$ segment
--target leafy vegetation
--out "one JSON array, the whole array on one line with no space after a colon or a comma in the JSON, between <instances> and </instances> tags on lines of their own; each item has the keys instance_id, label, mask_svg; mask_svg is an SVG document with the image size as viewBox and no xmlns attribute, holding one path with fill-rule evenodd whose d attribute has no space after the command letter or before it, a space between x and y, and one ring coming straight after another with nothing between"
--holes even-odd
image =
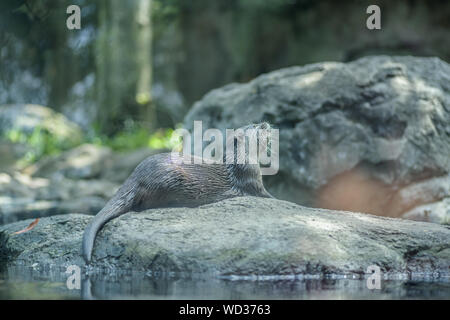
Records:
<instances>
[{"instance_id":1,"label":"leafy vegetation","mask_svg":"<svg viewBox=\"0 0 450 320\"><path fill-rule=\"evenodd\" d=\"M117 151L126 151L146 147L153 149L158 149L171 148L172 144L171 139L174 130L170 128L160 129L150 134L145 128L137 126L132 126L132 127L119 132L110 138L97 132L86 141L97 145L107 146Z\"/></svg>"},{"instance_id":2,"label":"leafy vegetation","mask_svg":"<svg viewBox=\"0 0 450 320\"><path fill-rule=\"evenodd\" d=\"M64 139L57 135L51 133L47 130L37 126L31 133L24 132L17 129L12 129L5 133L6 139L14 143L19 143L25 145L27 149L26 153L20 161L21 164L29 164L35 162L44 156L57 154L62 151L75 147L78 144L67 139Z\"/></svg>"},{"instance_id":3,"label":"leafy vegetation","mask_svg":"<svg viewBox=\"0 0 450 320\"><path fill-rule=\"evenodd\" d=\"M20 165L27 165L35 162L46 156L56 155L64 151L84 143L90 143L101 146L106 146L116 151L127 151L139 148L147 147L153 149L157 149L172 148L173 144L172 137L174 130L170 128L157 130L153 133L149 133L145 128L137 126L133 126L125 130L119 132L115 135L111 137L95 132L87 135L80 141L76 143L69 141L49 132L49 131L40 127L36 127L31 133L29 133L15 129L10 130L5 134L5 138L11 142L25 145L27 149L26 153L19 162Z\"/></svg>"}]
</instances>

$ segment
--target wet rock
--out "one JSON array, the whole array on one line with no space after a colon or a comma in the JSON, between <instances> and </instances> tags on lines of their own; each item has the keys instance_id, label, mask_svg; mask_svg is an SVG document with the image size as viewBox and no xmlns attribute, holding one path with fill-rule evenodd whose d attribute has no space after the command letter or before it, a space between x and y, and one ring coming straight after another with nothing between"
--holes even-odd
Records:
<instances>
[{"instance_id":1,"label":"wet rock","mask_svg":"<svg viewBox=\"0 0 450 320\"><path fill-rule=\"evenodd\" d=\"M98 236L94 249L93 268L131 269L149 272L181 272L222 275L283 275L290 276L302 274L364 274L370 265L378 265L384 273L424 273L444 276L449 274L450 248L450 229L442 225L347 212L308 208L284 201L251 197L240 197L194 208L164 208L126 214L108 223ZM19 265L29 266L36 263L42 266L47 264L65 266L74 264L84 266L80 253L82 233L91 217L78 214L68 214L41 219L34 229L18 235L11 234L24 228L33 220L18 222L0 227L0 255L10 266Z\"/></svg>"},{"instance_id":2,"label":"wet rock","mask_svg":"<svg viewBox=\"0 0 450 320\"><path fill-rule=\"evenodd\" d=\"M184 120L185 127L192 130L194 120L203 120L203 128L236 128L245 124L267 121L280 130L280 169L277 175L264 177L265 183L271 193L280 198L311 206L360 211L381 215L399 216L413 208L405 207L390 206L392 195L413 184L448 175L450 168L450 65L436 58L373 56L364 58L348 63L327 62L283 69L262 75L248 83L228 85L212 91L195 104ZM426 194L415 206L438 201L442 198ZM326 188L331 183L335 187Z\"/></svg>"}]
</instances>

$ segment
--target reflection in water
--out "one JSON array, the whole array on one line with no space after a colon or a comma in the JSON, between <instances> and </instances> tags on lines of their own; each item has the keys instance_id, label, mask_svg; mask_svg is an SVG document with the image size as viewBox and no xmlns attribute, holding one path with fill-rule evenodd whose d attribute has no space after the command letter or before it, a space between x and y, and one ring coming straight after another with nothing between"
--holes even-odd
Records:
<instances>
[{"instance_id":1,"label":"reflection in water","mask_svg":"<svg viewBox=\"0 0 450 320\"><path fill-rule=\"evenodd\" d=\"M93 295L92 294L92 282L90 278L87 277L83 279L81 287L81 299L88 300L93 300L95 299Z\"/></svg>"},{"instance_id":2,"label":"reflection in water","mask_svg":"<svg viewBox=\"0 0 450 320\"><path fill-rule=\"evenodd\" d=\"M6 270L0 276L0 299L231 299L235 300L246 299L413 299L417 298L450 299L450 282L447 277L438 281L398 281L390 280L382 281L382 290L368 290L366 284L366 280L342 279L332 279L274 280L257 281L245 280L229 280L213 278L183 278L159 276L148 276L142 273L125 273L113 275L97 275L88 277L84 276L80 289L69 290L66 285L67 276L64 272L55 270L37 271L30 268L14 267Z\"/></svg>"}]
</instances>

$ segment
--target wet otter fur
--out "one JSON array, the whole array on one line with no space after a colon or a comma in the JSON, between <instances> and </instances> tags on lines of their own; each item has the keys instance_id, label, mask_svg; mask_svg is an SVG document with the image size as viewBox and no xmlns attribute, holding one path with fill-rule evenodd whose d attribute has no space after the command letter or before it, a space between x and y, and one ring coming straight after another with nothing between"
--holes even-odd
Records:
<instances>
[{"instance_id":1,"label":"wet otter fur","mask_svg":"<svg viewBox=\"0 0 450 320\"><path fill-rule=\"evenodd\" d=\"M85 230L82 242L82 255L87 264L90 264L95 239L98 232L107 222L121 215L130 211L138 212L146 209L162 207L193 207L222 200L228 198L246 195L264 197L272 197L264 188L259 164L237 164L237 148L234 148L234 162L226 163L226 154L223 164L201 164L187 163L180 161L182 156L174 153L164 153L151 156L141 162L115 194L107 203L103 209L94 217ZM249 129L271 129L267 122L243 127L241 133L232 138L236 147L237 139L246 139L242 133Z\"/></svg>"}]
</instances>

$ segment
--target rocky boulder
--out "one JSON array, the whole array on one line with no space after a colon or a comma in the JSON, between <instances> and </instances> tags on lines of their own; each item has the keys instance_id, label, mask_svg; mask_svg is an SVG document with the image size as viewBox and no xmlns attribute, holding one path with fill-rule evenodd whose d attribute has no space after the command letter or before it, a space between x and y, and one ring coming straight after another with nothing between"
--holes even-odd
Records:
<instances>
[{"instance_id":1,"label":"rocky boulder","mask_svg":"<svg viewBox=\"0 0 450 320\"><path fill-rule=\"evenodd\" d=\"M277 175L263 177L268 188L277 197L306 205L363 212L398 217L420 205L439 202L449 197L448 187L441 192L424 195L425 202L414 200L401 206L396 205L405 199L401 194L403 189L441 177L448 182L450 169L450 65L437 58L373 56L364 58L348 63L327 62L283 69L259 76L248 83L232 84L212 91L195 104L184 120L185 127L192 130L194 120L203 120L203 128L237 128L245 124L267 121L280 130L280 169ZM444 201L442 207L449 203Z\"/></svg>"},{"instance_id":2,"label":"rocky boulder","mask_svg":"<svg viewBox=\"0 0 450 320\"><path fill-rule=\"evenodd\" d=\"M208 274L226 276L264 276L281 275L291 277L301 275L348 274L359 275L364 274L370 265L378 265L384 273L415 275L425 274L437 277L446 277L450 272L450 229L442 225L398 219L380 217L357 213L308 208L284 201L251 197L239 197L195 208L166 208L149 210L139 213L130 212L108 223L98 235L94 250L92 271L98 268L127 269L149 272L172 272ZM20 234L12 234L26 227L32 220L22 221L0 227L0 259L9 265L42 266L49 265L63 266L74 265L85 266L80 254L82 234L91 217L79 214L69 214L44 218L30 231Z\"/></svg>"}]
</instances>

